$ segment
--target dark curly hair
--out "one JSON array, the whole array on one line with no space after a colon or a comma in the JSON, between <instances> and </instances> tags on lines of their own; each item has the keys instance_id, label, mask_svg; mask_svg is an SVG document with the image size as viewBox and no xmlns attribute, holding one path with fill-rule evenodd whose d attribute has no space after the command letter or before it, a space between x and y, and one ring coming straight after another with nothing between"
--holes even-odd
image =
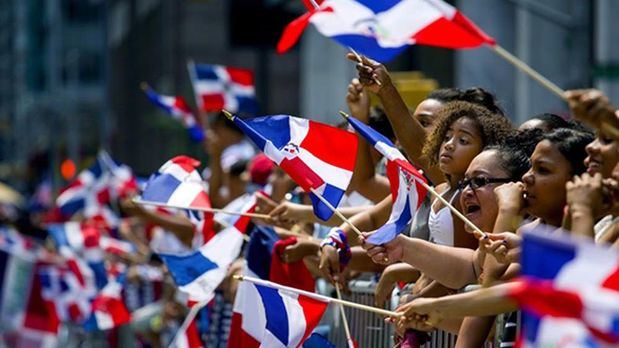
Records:
<instances>
[{"instance_id":1,"label":"dark curly hair","mask_svg":"<svg viewBox=\"0 0 619 348\"><path fill-rule=\"evenodd\" d=\"M584 160L587 156L585 147L594 140L594 136L591 132L582 131L566 128L558 128L544 135L541 140L547 140L556 146L559 151L571 164L571 175L579 175L585 172L586 168L584 164Z\"/></svg>"},{"instance_id":2,"label":"dark curly hair","mask_svg":"<svg viewBox=\"0 0 619 348\"><path fill-rule=\"evenodd\" d=\"M542 139L544 132L540 129L535 128L531 129L520 130L509 136L505 140L502 144L488 146L482 151L496 151L498 158L497 164L509 175L509 178L515 181L520 181L522 177L530 168L530 158L537 143Z\"/></svg>"},{"instance_id":3,"label":"dark curly hair","mask_svg":"<svg viewBox=\"0 0 619 348\"><path fill-rule=\"evenodd\" d=\"M438 161L438 156L444 139L451 125L460 118L467 117L475 122L481 134L482 147L501 144L504 140L514 132L513 128L509 120L502 115L490 112L487 108L469 102L455 101L446 104L437 113L437 124L423 148L423 154L427 159L431 165L436 165Z\"/></svg>"},{"instance_id":4,"label":"dark curly hair","mask_svg":"<svg viewBox=\"0 0 619 348\"><path fill-rule=\"evenodd\" d=\"M491 93L479 87L473 87L464 90L456 88L443 88L432 91L425 99L433 99L442 103L446 103L454 101L463 101L472 103L487 108L490 112L505 116L505 113L499 104L494 94Z\"/></svg>"}]
</instances>

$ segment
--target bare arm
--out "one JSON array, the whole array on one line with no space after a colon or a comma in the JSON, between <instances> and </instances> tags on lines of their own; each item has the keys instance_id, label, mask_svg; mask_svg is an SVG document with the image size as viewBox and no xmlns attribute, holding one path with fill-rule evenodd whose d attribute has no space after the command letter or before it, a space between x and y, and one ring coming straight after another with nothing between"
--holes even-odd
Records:
<instances>
[{"instance_id":1,"label":"bare arm","mask_svg":"<svg viewBox=\"0 0 619 348\"><path fill-rule=\"evenodd\" d=\"M403 321L425 321L435 326L441 323L445 318L461 318L471 316L475 317L496 315L514 311L518 309L518 305L516 301L509 297L508 293L519 285L514 282L468 292L437 298L419 298L398 308L398 312L404 312Z\"/></svg>"},{"instance_id":2,"label":"bare arm","mask_svg":"<svg viewBox=\"0 0 619 348\"><path fill-rule=\"evenodd\" d=\"M174 234L182 243L191 248L194 235L194 226L189 219L178 215L174 215L160 214L143 208L143 207L136 204L136 209L132 211L135 216L154 224L160 226Z\"/></svg>"},{"instance_id":3,"label":"bare arm","mask_svg":"<svg viewBox=\"0 0 619 348\"><path fill-rule=\"evenodd\" d=\"M458 337L456 343L456 348L469 348L482 347L485 343L494 326L495 320L495 316L488 316L486 317L465 317L463 320L458 333Z\"/></svg>"},{"instance_id":4,"label":"bare arm","mask_svg":"<svg viewBox=\"0 0 619 348\"><path fill-rule=\"evenodd\" d=\"M341 218L334 214L329 220L325 221L321 220L314 214L313 207L310 205L299 204L285 201L270 212L269 215L276 220L296 222L300 222L319 223L325 225L334 227L339 226L342 222ZM338 211L347 218L350 218L365 211L369 210L373 207L367 206L360 207L352 207L338 208Z\"/></svg>"},{"instance_id":5,"label":"bare arm","mask_svg":"<svg viewBox=\"0 0 619 348\"><path fill-rule=\"evenodd\" d=\"M360 81L371 91L377 94L381 101L397 138L409 159L414 163L424 169L426 174L435 183L439 183L445 180L441 172L434 166L430 166L427 160L423 158L422 151L427 135L425 130L419 122L413 118L408 108L392 82L388 72L383 65L363 57L363 65L357 65ZM356 56L349 53L348 58L353 61L357 62ZM376 84L375 80L379 80L381 85Z\"/></svg>"},{"instance_id":6,"label":"bare arm","mask_svg":"<svg viewBox=\"0 0 619 348\"><path fill-rule=\"evenodd\" d=\"M474 251L466 248L456 248L438 245L422 240L414 238L409 238L401 235L395 238L402 242L404 248L402 261L407 263L418 269L429 277L450 288L458 289L468 284L476 282L476 277L473 266Z\"/></svg>"}]
</instances>

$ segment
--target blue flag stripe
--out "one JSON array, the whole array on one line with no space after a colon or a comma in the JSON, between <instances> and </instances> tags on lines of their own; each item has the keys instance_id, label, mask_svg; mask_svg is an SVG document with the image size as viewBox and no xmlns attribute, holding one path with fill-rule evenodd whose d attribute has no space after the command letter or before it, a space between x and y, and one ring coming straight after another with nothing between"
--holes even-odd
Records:
<instances>
[{"instance_id":1,"label":"blue flag stripe","mask_svg":"<svg viewBox=\"0 0 619 348\"><path fill-rule=\"evenodd\" d=\"M287 311L282 298L276 289L262 286L255 284L256 287L260 295L265 308L266 324L266 329L272 333L284 346L288 346L289 334Z\"/></svg>"},{"instance_id":2,"label":"blue flag stripe","mask_svg":"<svg viewBox=\"0 0 619 348\"><path fill-rule=\"evenodd\" d=\"M186 256L182 256L167 254L158 254L162 259L168 268L173 278L177 285L182 286L189 284L208 271L218 268L217 264L212 261L199 252L194 253Z\"/></svg>"},{"instance_id":3,"label":"blue flag stripe","mask_svg":"<svg viewBox=\"0 0 619 348\"><path fill-rule=\"evenodd\" d=\"M179 185L181 185L181 181L180 181L173 176L169 174L161 174L151 179L147 184L146 188L143 193L142 198L147 201L160 202L167 202Z\"/></svg>"}]
</instances>

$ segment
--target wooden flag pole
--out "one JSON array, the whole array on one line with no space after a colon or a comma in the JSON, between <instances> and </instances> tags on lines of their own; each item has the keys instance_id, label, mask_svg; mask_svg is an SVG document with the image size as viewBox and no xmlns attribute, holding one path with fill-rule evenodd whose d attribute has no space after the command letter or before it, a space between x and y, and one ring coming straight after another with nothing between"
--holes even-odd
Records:
<instances>
[{"instance_id":1,"label":"wooden flag pole","mask_svg":"<svg viewBox=\"0 0 619 348\"><path fill-rule=\"evenodd\" d=\"M437 199L444 205L449 208L452 212L474 231L478 239L485 238L487 234L484 232L467 218L460 212L451 204L438 193L429 185L424 181L414 177L416 181L420 184ZM340 113L346 120L350 117L346 112L340 111Z\"/></svg>"},{"instance_id":2,"label":"wooden flag pole","mask_svg":"<svg viewBox=\"0 0 619 348\"><path fill-rule=\"evenodd\" d=\"M532 68L527 64L523 61L515 56L505 49L498 45L489 46L495 53L509 62L520 70L528 75L563 100L566 100L564 96L565 91L552 82Z\"/></svg>"},{"instance_id":3,"label":"wooden flag pole","mask_svg":"<svg viewBox=\"0 0 619 348\"><path fill-rule=\"evenodd\" d=\"M567 98L565 96L565 90L564 90L532 68L526 63L497 44L489 47L498 55L538 82L563 100L567 102ZM603 122L600 127L606 132L619 139L619 130L614 127L613 125L606 122Z\"/></svg>"},{"instance_id":4,"label":"wooden flag pole","mask_svg":"<svg viewBox=\"0 0 619 348\"><path fill-rule=\"evenodd\" d=\"M200 309L207 305L210 300L208 301L202 301L197 303L192 307L187 315L184 320L182 324L177 331L173 339L169 344L168 348L173 348L177 346L176 344L177 342L187 329L196 316Z\"/></svg>"},{"instance_id":5,"label":"wooden flag pole","mask_svg":"<svg viewBox=\"0 0 619 348\"><path fill-rule=\"evenodd\" d=\"M303 295L320 301L339 304L353 308L355 308L371 312L384 316L393 317L399 317L403 316L403 313L395 312L382 309L348 301L332 298L307 291L285 286L275 283L257 278L240 275L234 275L233 278L242 281L248 281L260 285L276 289Z\"/></svg>"},{"instance_id":6,"label":"wooden flag pole","mask_svg":"<svg viewBox=\"0 0 619 348\"><path fill-rule=\"evenodd\" d=\"M361 237L362 236L362 232L347 218L339 211L314 188L310 188L311 192L323 203L333 212L344 222L351 227L351 228L357 235Z\"/></svg>"},{"instance_id":7,"label":"wooden flag pole","mask_svg":"<svg viewBox=\"0 0 619 348\"><path fill-rule=\"evenodd\" d=\"M337 306L339 307L342 318L345 333L349 348L355 348L354 342L349 328L347 318L345 313L344 306L340 304L340 305ZM338 300L342 300L341 292L339 288L340 284L339 283L335 283L335 287Z\"/></svg>"},{"instance_id":8,"label":"wooden flag pole","mask_svg":"<svg viewBox=\"0 0 619 348\"><path fill-rule=\"evenodd\" d=\"M183 209L213 213L219 213L231 215L244 216L262 219L269 220L272 218L266 214L248 213L244 213L224 210L222 209L196 208L197 207L187 207L176 205L172 205L158 202L139 200L141 199L134 199L133 202L139 204L143 205L158 206L179 209Z\"/></svg>"}]
</instances>

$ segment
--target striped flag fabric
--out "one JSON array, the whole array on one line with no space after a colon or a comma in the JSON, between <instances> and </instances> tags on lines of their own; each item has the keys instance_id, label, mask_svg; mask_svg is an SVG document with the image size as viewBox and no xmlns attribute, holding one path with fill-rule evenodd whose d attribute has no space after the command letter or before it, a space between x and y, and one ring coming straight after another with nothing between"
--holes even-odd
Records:
<instances>
[{"instance_id":1,"label":"striped flag fabric","mask_svg":"<svg viewBox=\"0 0 619 348\"><path fill-rule=\"evenodd\" d=\"M239 283L234 305L232 321L228 343L228 348L255 347L298 347L303 343L321 318L327 304L314 299L281 292L275 289L262 286L247 282ZM281 282L285 275L275 273L282 271L299 272L299 268L284 269L276 265L282 263L279 257L279 251L287 245L281 242L272 228L257 226L252 232L245 256L244 275L266 280ZM312 284L312 292L314 282L306 268L294 276L287 272L288 277L283 283L287 286L309 290L307 284Z\"/></svg>"},{"instance_id":2,"label":"striped flag fabric","mask_svg":"<svg viewBox=\"0 0 619 348\"><path fill-rule=\"evenodd\" d=\"M180 291L188 295L190 301L199 302L211 300L214 296L214 291L224 279L228 267L240 254L243 241L242 233L233 226L230 226L217 233L205 244L198 250L188 255L158 254L166 265Z\"/></svg>"},{"instance_id":3,"label":"striped flag fabric","mask_svg":"<svg viewBox=\"0 0 619 348\"><path fill-rule=\"evenodd\" d=\"M410 45L416 44L452 48L475 48L484 44L495 45L495 40L478 28L474 23L455 8L442 0L385 0L381 1L361 0L329 0L322 3L319 9L305 14L289 24L283 32L277 47L279 53L285 52L295 45L309 22L323 35L331 38L343 46L353 48L358 52L381 62L387 62L402 52Z\"/></svg>"},{"instance_id":4,"label":"striped flag fabric","mask_svg":"<svg viewBox=\"0 0 619 348\"><path fill-rule=\"evenodd\" d=\"M62 190L56 200L56 204L62 216L67 219L80 212L85 212L85 214L91 216L98 213L110 202L112 198L125 197L137 191L137 181L131 169L128 166L115 162L108 153L104 151L100 151L94 164L80 173L77 178Z\"/></svg>"},{"instance_id":5,"label":"striped flag fabric","mask_svg":"<svg viewBox=\"0 0 619 348\"><path fill-rule=\"evenodd\" d=\"M351 180L356 161L357 147L357 138L353 133L314 121L285 115L277 115L249 119L233 118L233 122L273 161L277 164L300 186L309 194L316 216L326 221L333 215L333 211L318 198L311 190L315 190L333 206L337 207L345 192Z\"/></svg>"},{"instance_id":6,"label":"striped flag fabric","mask_svg":"<svg viewBox=\"0 0 619 348\"><path fill-rule=\"evenodd\" d=\"M175 208L188 209L186 212L187 216L194 225L196 233L193 244L200 246L205 243L213 233L214 219L214 214L210 212L195 211L190 209L211 209L210 199L206 191L206 186L196 168L201 164L198 160L185 156L177 156L166 162L148 181L142 193L142 200Z\"/></svg>"},{"instance_id":7,"label":"striped flag fabric","mask_svg":"<svg viewBox=\"0 0 619 348\"><path fill-rule=\"evenodd\" d=\"M74 259L68 259L66 265L43 265L38 270L38 274L41 284L42 297L52 305L55 312L61 321L69 321L74 323L81 324L85 322L91 314L91 300L96 296L96 289L94 285L94 276L90 270L78 260Z\"/></svg>"},{"instance_id":8,"label":"striped flag fabric","mask_svg":"<svg viewBox=\"0 0 619 348\"><path fill-rule=\"evenodd\" d=\"M510 295L519 302L523 312L522 336L520 340L523 347L558 346L581 346L592 347L615 346L619 344L619 252L584 240L578 240L568 235L551 235L535 229L524 232L522 248L522 280Z\"/></svg>"},{"instance_id":9,"label":"striped flag fabric","mask_svg":"<svg viewBox=\"0 0 619 348\"><path fill-rule=\"evenodd\" d=\"M204 139L204 133L200 124L191 109L182 96L168 96L159 94L148 85L144 84L142 87L146 95L150 102L164 110L169 115L183 124L189 133L191 139L196 142L202 142Z\"/></svg>"},{"instance_id":10,"label":"striped flag fabric","mask_svg":"<svg viewBox=\"0 0 619 348\"><path fill-rule=\"evenodd\" d=\"M111 276L105 287L101 290L93 300L91 304L92 308L91 316L84 324L85 329L89 331L102 330L108 330L130 322L131 316L123 300L122 293L123 288L124 276Z\"/></svg>"},{"instance_id":11,"label":"striped flag fabric","mask_svg":"<svg viewBox=\"0 0 619 348\"><path fill-rule=\"evenodd\" d=\"M258 105L255 98L254 75L252 70L226 66L206 64L197 64L189 62L188 68L197 102L199 109L205 112L218 112L224 109L233 112L246 113L254 116L258 110Z\"/></svg>"},{"instance_id":12,"label":"striped flag fabric","mask_svg":"<svg viewBox=\"0 0 619 348\"><path fill-rule=\"evenodd\" d=\"M198 160L185 156L177 156L166 162L148 181L142 193L142 200L150 202L161 203L164 205L171 205L172 207L189 209L194 208L211 208L210 200L200 175L196 169L201 164Z\"/></svg>"},{"instance_id":13,"label":"striped flag fabric","mask_svg":"<svg viewBox=\"0 0 619 348\"><path fill-rule=\"evenodd\" d=\"M421 183L428 183L424 177L404 156L395 146L390 140L368 126L353 117L348 117L347 120L359 134L363 136L373 147L387 159L387 176L389 180L393 204L390 216L386 224L378 229L369 237L367 241L372 244L384 244L394 239L398 234L402 232L414 217L424 200L427 192Z\"/></svg>"},{"instance_id":14,"label":"striped flag fabric","mask_svg":"<svg viewBox=\"0 0 619 348\"><path fill-rule=\"evenodd\" d=\"M235 316L239 313L237 305L243 314L239 321L233 320L231 332L242 332L241 336L245 338L242 347L299 347L307 339L319 322L329 303L315 298L283 290L248 282L242 282L239 286L237 298L235 302ZM241 324L240 328L233 325ZM229 343L228 347L233 347Z\"/></svg>"}]
</instances>

